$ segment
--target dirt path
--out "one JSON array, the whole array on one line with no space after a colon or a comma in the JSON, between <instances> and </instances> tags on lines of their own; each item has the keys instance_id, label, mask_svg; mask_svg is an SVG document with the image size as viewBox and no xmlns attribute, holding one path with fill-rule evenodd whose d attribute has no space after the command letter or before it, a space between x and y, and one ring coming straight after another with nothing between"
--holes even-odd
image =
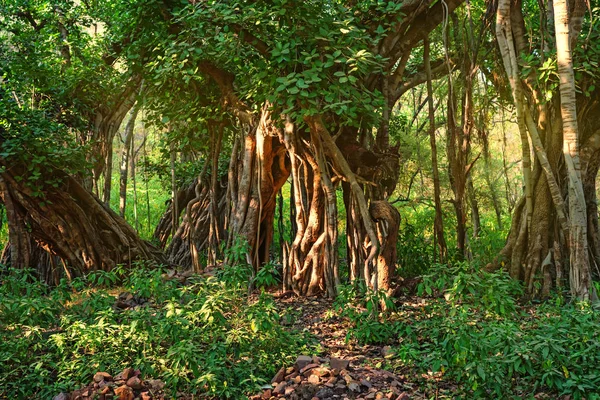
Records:
<instances>
[{"instance_id":1,"label":"dirt path","mask_svg":"<svg viewBox=\"0 0 600 400\"><path fill-rule=\"evenodd\" d=\"M295 365L284 366L274 378L271 387L252 399L262 399L283 398L291 400L357 399L385 399L400 400L425 398L418 391L416 385L410 383L402 376L383 369L386 363L384 357L390 349L383 346L358 346L346 342L346 335L349 327L347 322L332 313L332 301L318 297L300 298L288 295L276 296L276 302L283 317L283 323L293 328L301 330L306 329L318 339L322 347L320 355L300 354Z\"/></svg>"}]
</instances>

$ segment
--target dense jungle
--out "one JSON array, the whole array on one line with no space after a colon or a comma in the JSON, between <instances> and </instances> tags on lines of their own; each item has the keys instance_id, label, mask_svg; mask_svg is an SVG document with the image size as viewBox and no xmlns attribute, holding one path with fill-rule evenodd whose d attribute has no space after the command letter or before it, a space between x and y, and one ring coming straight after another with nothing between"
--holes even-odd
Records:
<instances>
[{"instance_id":1,"label":"dense jungle","mask_svg":"<svg viewBox=\"0 0 600 400\"><path fill-rule=\"evenodd\" d=\"M0 0L0 399L106 400L193 399L600 399L600 234L597 185L600 155L600 4L595 0L51 0Z\"/></svg>"}]
</instances>

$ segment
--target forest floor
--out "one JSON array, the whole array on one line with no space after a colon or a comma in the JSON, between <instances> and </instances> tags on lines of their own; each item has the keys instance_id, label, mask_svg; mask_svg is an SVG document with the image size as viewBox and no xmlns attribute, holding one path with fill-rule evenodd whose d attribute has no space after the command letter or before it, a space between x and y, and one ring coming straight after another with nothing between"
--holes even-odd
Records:
<instances>
[{"instance_id":1,"label":"forest floor","mask_svg":"<svg viewBox=\"0 0 600 400\"><path fill-rule=\"evenodd\" d=\"M600 376L595 361L600 360L600 312L586 305L557 303L561 298L537 304L519 301L512 293L513 282L504 276L453 271L452 279L437 273L434 280L425 277L416 292L411 288L387 305L389 312L377 314L369 305L378 303L380 297L366 296L344 285L335 301L320 297L302 297L275 291L247 294L247 277L222 273L204 276L140 267L131 271L98 271L51 289L33 278L28 271L14 270L0 281L0 393L0 398L39 398L59 400L243 399L338 400L378 399L407 400L458 398L597 399Z\"/></svg>"},{"instance_id":2,"label":"forest floor","mask_svg":"<svg viewBox=\"0 0 600 400\"><path fill-rule=\"evenodd\" d=\"M450 398L453 391L452 386L439 380L433 375L423 374L417 378L409 371L390 371L388 360L392 353L391 347L387 345L359 345L354 341L347 341L347 333L351 326L350 322L333 312L334 305L331 300L321 297L298 297L288 292L274 296L281 314L291 316L282 323L294 329L309 331L319 342L322 352L318 355L299 355L296 365L288 365L284 374L274 377L271 388L265 389L262 394L256 395L254 399L268 399L272 396L293 400L352 399L389 399L396 400L442 398ZM303 364L302 356L306 356L308 364Z\"/></svg>"}]
</instances>

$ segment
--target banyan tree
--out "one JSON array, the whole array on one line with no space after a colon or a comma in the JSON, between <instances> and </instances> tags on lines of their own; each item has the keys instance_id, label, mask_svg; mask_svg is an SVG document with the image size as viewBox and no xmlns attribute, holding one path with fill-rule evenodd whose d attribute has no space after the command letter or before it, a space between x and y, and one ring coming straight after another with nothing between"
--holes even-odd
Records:
<instances>
[{"instance_id":1,"label":"banyan tree","mask_svg":"<svg viewBox=\"0 0 600 400\"><path fill-rule=\"evenodd\" d=\"M32 243L79 271L108 267L138 259L166 260L105 204L110 196L110 171L113 138L122 121L142 96L148 112L162 118L166 135L180 125L204 138L202 174L175 193L167 215L155 233L162 247L172 235L167 253L171 263L188 268L203 269L198 253L208 251L207 262L215 264L223 247L240 236L249 244L248 261L256 271L271 259L278 192L288 182L293 230L289 242L282 242L284 287L302 295L323 292L335 297L340 280L338 198L343 201L347 217L345 244L351 280L363 279L371 288L389 290L395 269L396 239L401 216L387 201L398 181L398 152L390 145L389 124L391 114L405 92L427 80L422 63L412 57L412 51L463 1L452 0L444 2L426 1L384 2L243 2L239 3L147 1L117 3L121 15L108 13L99 5L65 3L48 12L9 3L2 18L11 44L2 49L5 60L39 59L49 67L40 74L17 79L21 63L10 63L3 83L3 101L13 102L15 112L39 112L68 137L74 132L85 161L74 168L66 162L43 170L34 178L42 187L39 202L17 178L31 174L26 158L3 154L2 197L9 213L13 265L26 265ZM50 36L45 53L27 46L28 39ZM3 144L16 140L9 125L2 127ZM59 94L41 81L52 76L63 89ZM32 105L20 100L37 89ZM219 173L219 162L228 161L228 174Z\"/></svg>"},{"instance_id":2,"label":"banyan tree","mask_svg":"<svg viewBox=\"0 0 600 400\"><path fill-rule=\"evenodd\" d=\"M596 87L594 74L585 69L598 62L598 53L591 48L598 33L591 28L586 2L577 0L568 2L556 0L545 7L540 2L540 18L524 19L525 1L498 1L496 34L504 66L512 92L522 144L524 187L525 194L515 210L511 230L505 247L498 262L504 264L510 275L524 281L530 293L547 295L552 287L560 287L567 275L573 296L583 299L597 298L591 282L591 270L599 264L598 216L596 186L600 152L599 142L600 126L598 117L600 93ZM574 81L574 65L579 69L576 89Z\"/></svg>"},{"instance_id":3,"label":"banyan tree","mask_svg":"<svg viewBox=\"0 0 600 400\"><path fill-rule=\"evenodd\" d=\"M243 1L235 3L206 1L137 0L111 4L58 2L37 7L11 0L2 4L0 57L2 118L0 126L0 197L8 215L10 243L2 258L14 266L36 266L45 277L111 268L140 258L200 270L227 257L223 250L241 238L248 244L247 260L255 272L272 259L278 196L289 194L291 233L279 241L284 287L301 295L321 293L334 297L341 279L339 253L345 248L349 280L362 280L373 289L390 290L393 280L400 215L388 201L398 182L399 153L390 137L390 120L406 92L428 82L432 143L436 138L431 79L454 74L449 64L460 65L464 89L473 84L478 52L463 51L450 55L448 29L461 0L431 1ZM544 294L567 274L575 297L594 298L590 272L600 259L595 181L600 163L599 93L589 66L598 64L593 40L598 36L586 14L586 2L556 0L549 5L500 0L488 3L488 16L497 13L496 37L507 80L497 70L485 75L501 94L509 87L521 135L525 195L515 210L511 231L499 262L533 292L539 279ZM178 161L174 154L184 134L199 146L184 151L200 164L198 177L179 186L172 180L172 200L154 235L163 251L140 239L136 231L108 207L111 190L112 142L127 115L136 115L141 107L172 147L171 170ZM455 183L456 218L466 222L465 187L473 157L455 145L452 156L461 179ZM447 129L470 133L472 116L460 127L449 100ZM541 18L523 20L524 6L540 11ZM426 41L427 56L413 51ZM344 211L346 224L340 227L337 214ZM433 52L443 58L429 60L429 47ZM33 60L39 68L27 68ZM462 133L453 138L464 142Z\"/></svg>"}]
</instances>

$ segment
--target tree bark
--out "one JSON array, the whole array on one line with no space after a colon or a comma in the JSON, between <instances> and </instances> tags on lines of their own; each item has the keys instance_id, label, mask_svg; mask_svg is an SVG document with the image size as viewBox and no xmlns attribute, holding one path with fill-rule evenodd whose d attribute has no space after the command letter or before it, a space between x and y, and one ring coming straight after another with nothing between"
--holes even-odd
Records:
<instances>
[{"instance_id":1,"label":"tree bark","mask_svg":"<svg viewBox=\"0 0 600 400\"><path fill-rule=\"evenodd\" d=\"M435 133L436 129L435 120L435 114L433 98L433 91L431 79L431 67L429 51L430 47L428 38L424 40L424 61L427 77L427 89L429 117L429 133L431 150L434 191L435 216L434 223L434 237L440 262L442 263L446 260L447 254L447 247L444 234L443 219L443 213L441 201L441 194L437 153L437 147Z\"/></svg>"},{"instance_id":2,"label":"tree bark","mask_svg":"<svg viewBox=\"0 0 600 400\"><path fill-rule=\"evenodd\" d=\"M33 195L32 191L23 182L27 180L18 181L14 178L17 174L22 175L24 171L18 166L1 164L7 169L0 176L0 194L3 202L10 211L10 240L12 244L11 257L11 264L19 269L32 264L32 248L30 239L24 234L28 232L38 245L51 254L60 257L75 274L97 269L110 270L118 264L130 265L135 260L148 260L161 263L166 261L161 253L142 240L130 226L95 196L74 179L58 170L48 169L46 179L57 179L60 183L57 188L49 187L43 189L43 200Z\"/></svg>"},{"instance_id":3,"label":"tree bark","mask_svg":"<svg viewBox=\"0 0 600 400\"><path fill-rule=\"evenodd\" d=\"M579 135L577 121L575 84L571 51L571 31L567 0L553 0L558 70L560 81L559 88L560 92L563 135L563 154L567 168L568 182L569 223L570 277L569 281L572 295L581 300L590 300L593 291L590 267L588 256L587 213L581 175L581 167L579 157Z\"/></svg>"},{"instance_id":4,"label":"tree bark","mask_svg":"<svg viewBox=\"0 0 600 400\"><path fill-rule=\"evenodd\" d=\"M133 109L130 115L130 118L125 128L123 146L121 154L120 177L120 186L119 195L120 199L119 204L120 217L125 217L126 204L127 198L127 183L130 161L130 157L133 139L135 124L140 107L139 102Z\"/></svg>"}]
</instances>

